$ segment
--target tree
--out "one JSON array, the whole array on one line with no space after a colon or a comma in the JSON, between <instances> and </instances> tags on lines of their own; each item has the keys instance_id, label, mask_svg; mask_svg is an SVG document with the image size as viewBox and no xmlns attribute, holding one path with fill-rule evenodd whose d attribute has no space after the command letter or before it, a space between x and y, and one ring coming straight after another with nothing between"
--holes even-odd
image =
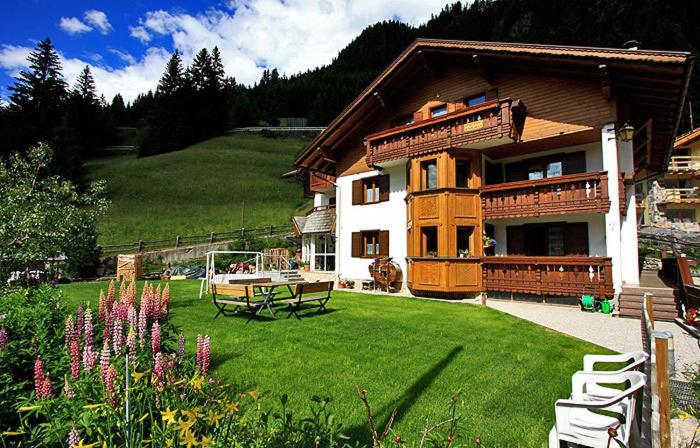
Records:
<instances>
[{"instance_id":1,"label":"tree","mask_svg":"<svg viewBox=\"0 0 700 448\"><path fill-rule=\"evenodd\" d=\"M211 81L213 74L211 61L208 50L206 48L202 48L197 54L194 59L191 66L188 71L191 84L195 91L202 91L209 88L211 85Z\"/></svg>"},{"instance_id":2,"label":"tree","mask_svg":"<svg viewBox=\"0 0 700 448\"><path fill-rule=\"evenodd\" d=\"M90 70L89 66L86 65L79 75L73 88L72 93L78 96L87 103L98 104L95 82Z\"/></svg>"},{"instance_id":3,"label":"tree","mask_svg":"<svg viewBox=\"0 0 700 448\"><path fill-rule=\"evenodd\" d=\"M75 184L49 172L53 154L49 146L44 143L28 150L26 157L16 152L6 163L0 163L0 279L6 279L10 271L27 268L30 264L52 259L64 254L68 257L68 266L77 274L85 275L88 268L94 267L98 254L95 247L96 220L106 209L108 203L104 198L104 184L96 183L89 186L84 192L80 192Z\"/></svg>"},{"instance_id":4,"label":"tree","mask_svg":"<svg viewBox=\"0 0 700 448\"><path fill-rule=\"evenodd\" d=\"M177 49L167 63L166 66L164 75L160 79L156 92L157 95L164 96L173 95L179 91L185 84L185 78L182 60Z\"/></svg>"}]
</instances>

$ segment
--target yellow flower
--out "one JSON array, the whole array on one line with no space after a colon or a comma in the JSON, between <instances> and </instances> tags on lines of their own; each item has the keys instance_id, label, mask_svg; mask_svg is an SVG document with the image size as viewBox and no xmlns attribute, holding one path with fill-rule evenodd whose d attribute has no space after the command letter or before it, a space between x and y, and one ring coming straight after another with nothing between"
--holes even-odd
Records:
<instances>
[{"instance_id":1,"label":"yellow flower","mask_svg":"<svg viewBox=\"0 0 700 448\"><path fill-rule=\"evenodd\" d=\"M192 410L182 410L181 412L184 416L188 417L188 419L192 421L196 421L198 417L202 416L201 412L199 412L199 408L196 408Z\"/></svg>"},{"instance_id":2,"label":"yellow flower","mask_svg":"<svg viewBox=\"0 0 700 448\"><path fill-rule=\"evenodd\" d=\"M202 436L202 438L200 442L199 441L199 445L203 447L207 447L213 444L214 443L213 440L205 436Z\"/></svg>"},{"instance_id":3,"label":"yellow flower","mask_svg":"<svg viewBox=\"0 0 700 448\"><path fill-rule=\"evenodd\" d=\"M228 403L224 405L224 407L228 413L234 413L238 411L239 409L239 403L237 402L233 403Z\"/></svg>"},{"instance_id":4,"label":"yellow flower","mask_svg":"<svg viewBox=\"0 0 700 448\"><path fill-rule=\"evenodd\" d=\"M75 448L92 448L98 444L96 443L94 443L86 445L83 442L83 440L80 440L79 444L74 447Z\"/></svg>"},{"instance_id":5,"label":"yellow flower","mask_svg":"<svg viewBox=\"0 0 700 448\"><path fill-rule=\"evenodd\" d=\"M81 408L85 409L94 409L99 408L104 406L104 403L100 403L102 404L97 404L85 405Z\"/></svg>"},{"instance_id":6,"label":"yellow flower","mask_svg":"<svg viewBox=\"0 0 700 448\"><path fill-rule=\"evenodd\" d=\"M174 443L174 439L170 438L172 439L167 439L166 442L166 447L170 448L171 447L172 447Z\"/></svg>"},{"instance_id":7,"label":"yellow flower","mask_svg":"<svg viewBox=\"0 0 700 448\"><path fill-rule=\"evenodd\" d=\"M29 411L33 410L38 409L42 406L39 405L34 405L30 406L26 406L20 407L18 409L20 412Z\"/></svg>"},{"instance_id":8,"label":"yellow flower","mask_svg":"<svg viewBox=\"0 0 700 448\"><path fill-rule=\"evenodd\" d=\"M187 430L184 435L183 437L181 433L181 436L180 441L182 444L186 444L187 448L190 448L198 445L198 443L194 435L191 431Z\"/></svg>"},{"instance_id":9,"label":"yellow flower","mask_svg":"<svg viewBox=\"0 0 700 448\"><path fill-rule=\"evenodd\" d=\"M259 397L260 393L258 389L256 389L247 393L253 400L253 401L257 401L258 397Z\"/></svg>"},{"instance_id":10,"label":"yellow flower","mask_svg":"<svg viewBox=\"0 0 700 448\"><path fill-rule=\"evenodd\" d=\"M218 427L218 423L224 416L223 414L219 414L214 411L215 410L210 410L207 416L207 420L212 424L213 424Z\"/></svg>"},{"instance_id":11,"label":"yellow flower","mask_svg":"<svg viewBox=\"0 0 700 448\"><path fill-rule=\"evenodd\" d=\"M177 415L177 410L173 410L172 412L168 406L167 411L161 412L162 418L162 420L167 422L169 426L169 424L174 424L176 419L175 420L176 413Z\"/></svg>"},{"instance_id":12,"label":"yellow flower","mask_svg":"<svg viewBox=\"0 0 700 448\"><path fill-rule=\"evenodd\" d=\"M202 378L198 377L194 377L191 381L191 383L195 390L199 391L204 383L204 381Z\"/></svg>"},{"instance_id":13,"label":"yellow flower","mask_svg":"<svg viewBox=\"0 0 700 448\"><path fill-rule=\"evenodd\" d=\"M132 370L131 375L133 378L135 383L137 383L142 377L148 373L148 371L140 372L133 371Z\"/></svg>"},{"instance_id":14,"label":"yellow flower","mask_svg":"<svg viewBox=\"0 0 700 448\"><path fill-rule=\"evenodd\" d=\"M179 423L176 427L176 429L180 431L180 436L182 437L185 432L189 431L192 426L193 426L195 422L191 420L188 420L180 419Z\"/></svg>"}]
</instances>

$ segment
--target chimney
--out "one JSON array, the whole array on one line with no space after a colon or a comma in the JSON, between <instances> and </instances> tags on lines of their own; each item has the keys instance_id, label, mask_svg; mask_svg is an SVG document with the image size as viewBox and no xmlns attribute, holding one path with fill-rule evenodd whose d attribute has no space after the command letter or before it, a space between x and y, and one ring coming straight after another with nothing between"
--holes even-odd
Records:
<instances>
[{"instance_id":1,"label":"chimney","mask_svg":"<svg viewBox=\"0 0 700 448\"><path fill-rule=\"evenodd\" d=\"M623 48L630 50L638 50L640 45L640 42L636 40L629 40L623 44Z\"/></svg>"}]
</instances>

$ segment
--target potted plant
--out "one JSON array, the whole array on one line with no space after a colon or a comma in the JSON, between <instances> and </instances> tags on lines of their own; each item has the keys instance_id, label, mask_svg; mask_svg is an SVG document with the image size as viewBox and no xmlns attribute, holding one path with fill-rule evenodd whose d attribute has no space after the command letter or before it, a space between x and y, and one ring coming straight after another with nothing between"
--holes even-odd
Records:
<instances>
[{"instance_id":1,"label":"potted plant","mask_svg":"<svg viewBox=\"0 0 700 448\"><path fill-rule=\"evenodd\" d=\"M459 248L458 253L459 258L464 258L469 256L469 250L467 249L460 249Z\"/></svg>"},{"instance_id":2,"label":"potted plant","mask_svg":"<svg viewBox=\"0 0 700 448\"><path fill-rule=\"evenodd\" d=\"M305 261L300 261L299 263L299 267L304 269L305 272L309 272L310 270L310 263L309 263Z\"/></svg>"},{"instance_id":3,"label":"potted plant","mask_svg":"<svg viewBox=\"0 0 700 448\"><path fill-rule=\"evenodd\" d=\"M345 286L349 289L353 289L355 285L355 282L352 280L345 280Z\"/></svg>"},{"instance_id":4,"label":"potted plant","mask_svg":"<svg viewBox=\"0 0 700 448\"><path fill-rule=\"evenodd\" d=\"M484 250L491 247L495 247L497 243L497 241L489 236L484 232L482 238Z\"/></svg>"},{"instance_id":5,"label":"potted plant","mask_svg":"<svg viewBox=\"0 0 700 448\"><path fill-rule=\"evenodd\" d=\"M696 308L691 308L686 311L686 312L684 316L684 321L685 319L686 324L693 326L697 325L696 324L697 316L698 312Z\"/></svg>"},{"instance_id":6,"label":"potted plant","mask_svg":"<svg viewBox=\"0 0 700 448\"><path fill-rule=\"evenodd\" d=\"M340 279L338 282L338 288L341 289L345 289L346 287L346 282L344 280Z\"/></svg>"}]
</instances>

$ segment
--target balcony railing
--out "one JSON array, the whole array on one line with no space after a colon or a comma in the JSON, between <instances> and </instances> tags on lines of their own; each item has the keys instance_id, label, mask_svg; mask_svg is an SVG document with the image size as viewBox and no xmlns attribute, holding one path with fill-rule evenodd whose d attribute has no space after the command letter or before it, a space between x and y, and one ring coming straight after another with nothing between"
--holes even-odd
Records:
<instances>
[{"instance_id":1,"label":"balcony railing","mask_svg":"<svg viewBox=\"0 0 700 448\"><path fill-rule=\"evenodd\" d=\"M484 218L489 219L527 217L575 213L608 212L610 205L610 199L608 195L608 177L606 172L593 172L567 175L551 178L504 183L486 186L481 188L482 207ZM624 187L620 177L620 188L624 195Z\"/></svg>"},{"instance_id":2,"label":"balcony railing","mask_svg":"<svg viewBox=\"0 0 700 448\"><path fill-rule=\"evenodd\" d=\"M667 173L673 175L696 175L700 174L700 156L674 156L670 159Z\"/></svg>"},{"instance_id":3,"label":"balcony railing","mask_svg":"<svg viewBox=\"0 0 700 448\"><path fill-rule=\"evenodd\" d=\"M524 105L509 99L489 101L478 105L408 125L401 126L367 136L365 143L367 150L367 161L371 165L393 160L407 158L426 153L454 147L482 145L487 146L491 143L496 144L518 141L519 134L513 120L513 109L524 111Z\"/></svg>"},{"instance_id":4,"label":"balcony railing","mask_svg":"<svg viewBox=\"0 0 700 448\"><path fill-rule=\"evenodd\" d=\"M700 203L700 188L696 187L690 188L665 188L664 199L664 203Z\"/></svg>"},{"instance_id":5,"label":"balcony railing","mask_svg":"<svg viewBox=\"0 0 700 448\"><path fill-rule=\"evenodd\" d=\"M589 292L600 298L605 297L611 298L613 294L612 277L612 263L610 258L604 257L539 257L517 256L491 256L482 258L483 284L487 291L542 295L580 297L582 293Z\"/></svg>"}]
</instances>

